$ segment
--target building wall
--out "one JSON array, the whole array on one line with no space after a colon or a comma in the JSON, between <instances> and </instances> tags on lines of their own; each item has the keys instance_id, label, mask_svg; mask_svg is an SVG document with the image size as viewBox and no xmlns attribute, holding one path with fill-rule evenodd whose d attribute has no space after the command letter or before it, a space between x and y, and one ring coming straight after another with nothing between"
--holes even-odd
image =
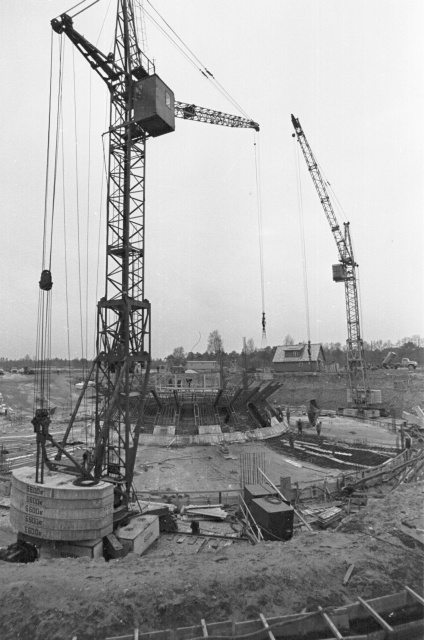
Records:
<instances>
[{"instance_id":1,"label":"building wall","mask_svg":"<svg viewBox=\"0 0 424 640\"><path fill-rule=\"evenodd\" d=\"M206 390L220 389L220 373L187 374L161 373L154 375L155 386L156 390L161 390L178 389L187 391Z\"/></svg>"},{"instance_id":2,"label":"building wall","mask_svg":"<svg viewBox=\"0 0 424 640\"><path fill-rule=\"evenodd\" d=\"M215 361L187 361L186 365L186 369L192 369L198 372L215 372L219 370L218 363Z\"/></svg>"},{"instance_id":3,"label":"building wall","mask_svg":"<svg viewBox=\"0 0 424 640\"><path fill-rule=\"evenodd\" d=\"M301 361L299 362L278 362L274 363L274 369L276 373L282 373L293 372L297 373L306 372L314 372L318 371L322 369L322 362L318 361L318 362Z\"/></svg>"}]
</instances>

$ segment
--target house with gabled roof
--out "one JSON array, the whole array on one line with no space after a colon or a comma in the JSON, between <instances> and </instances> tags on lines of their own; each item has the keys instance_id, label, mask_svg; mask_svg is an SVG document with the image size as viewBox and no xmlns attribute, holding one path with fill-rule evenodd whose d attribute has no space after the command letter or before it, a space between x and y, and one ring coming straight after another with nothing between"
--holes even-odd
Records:
<instances>
[{"instance_id":1,"label":"house with gabled roof","mask_svg":"<svg viewBox=\"0 0 424 640\"><path fill-rule=\"evenodd\" d=\"M275 373L282 373L293 372L297 373L308 372L318 372L324 370L325 360L324 352L321 344L300 343L296 345L288 345L278 346L274 355L273 364Z\"/></svg>"}]
</instances>

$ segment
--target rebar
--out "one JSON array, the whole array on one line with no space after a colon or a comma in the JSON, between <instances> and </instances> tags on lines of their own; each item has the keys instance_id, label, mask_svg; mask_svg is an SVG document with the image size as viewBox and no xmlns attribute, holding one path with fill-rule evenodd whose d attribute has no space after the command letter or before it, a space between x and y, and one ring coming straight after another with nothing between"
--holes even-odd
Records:
<instances>
[{"instance_id":1,"label":"rebar","mask_svg":"<svg viewBox=\"0 0 424 640\"><path fill-rule=\"evenodd\" d=\"M240 481L242 489L246 484L262 484L263 482L262 477L258 470L260 467L264 472L266 466L265 455L264 451L259 453L244 453L240 455Z\"/></svg>"}]
</instances>

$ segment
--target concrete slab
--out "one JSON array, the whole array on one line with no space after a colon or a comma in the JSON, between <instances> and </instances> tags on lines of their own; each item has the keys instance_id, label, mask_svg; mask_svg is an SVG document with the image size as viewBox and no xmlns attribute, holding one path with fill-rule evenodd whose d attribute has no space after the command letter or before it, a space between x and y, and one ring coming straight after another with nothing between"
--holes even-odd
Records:
<instances>
[{"instance_id":1,"label":"concrete slab","mask_svg":"<svg viewBox=\"0 0 424 640\"><path fill-rule=\"evenodd\" d=\"M239 458L242 453L254 453L265 452L266 460L266 472L274 482L279 483L280 476L291 477L293 483L307 484L319 478L339 476L340 470L330 470L311 464L306 465L270 449L264 442L227 444L230 454L237 459L224 459L215 446L192 446L181 449L169 450L144 446L139 446L134 482L137 491L167 492L172 491L180 493L197 491L201 492L208 491L214 492L222 490L238 491L240 487L240 465Z\"/></svg>"},{"instance_id":2,"label":"concrete slab","mask_svg":"<svg viewBox=\"0 0 424 640\"><path fill-rule=\"evenodd\" d=\"M212 434L221 434L222 432L220 425L203 425L205 426L200 426L198 427L198 431L199 435Z\"/></svg>"},{"instance_id":3,"label":"concrete slab","mask_svg":"<svg viewBox=\"0 0 424 640\"><path fill-rule=\"evenodd\" d=\"M392 447L396 447L396 434L390 428L389 424L385 425L369 421L365 422L346 417L339 416L331 417L324 416L319 418L322 423L321 437L337 438L341 441L354 443L358 441L369 446L375 445ZM310 429L315 433L315 429L311 427L306 427L306 432ZM295 419L291 419L291 423L295 426Z\"/></svg>"}]
</instances>

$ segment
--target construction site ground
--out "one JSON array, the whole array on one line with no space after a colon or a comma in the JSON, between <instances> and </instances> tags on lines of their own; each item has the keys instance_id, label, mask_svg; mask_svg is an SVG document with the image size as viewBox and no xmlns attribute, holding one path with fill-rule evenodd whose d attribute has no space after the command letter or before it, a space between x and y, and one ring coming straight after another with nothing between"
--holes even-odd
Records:
<instances>
[{"instance_id":1,"label":"construction site ground","mask_svg":"<svg viewBox=\"0 0 424 640\"><path fill-rule=\"evenodd\" d=\"M261 613L268 617L307 610L353 602L358 594L365 598L394 593L406 584L422 595L423 555L419 545L398 536L397 529L403 519L413 518L423 505L424 488L421 484L400 487L385 499L370 500L367 507L351 518L342 531L325 531L303 532L288 542L267 542L254 546L244 543L234 543L230 546L204 546L199 553L191 553L190 535L181 543L166 533L147 554L141 557L131 554L124 559L111 561L80 559L42 560L36 563L18 565L2 563L0 589L0 637L4 640L58 640L66 639L93 640L131 632L136 627L143 631L181 627L196 624L203 618L208 622L231 619L235 621L257 617ZM356 565L347 586L342 586L343 578L350 564Z\"/></svg>"},{"instance_id":2,"label":"construction site ground","mask_svg":"<svg viewBox=\"0 0 424 640\"><path fill-rule=\"evenodd\" d=\"M206 544L202 544L203 536L163 534L141 558L133 553L120 560L58 559L26 564L1 563L0 600L0 640L72 640L97 640L132 632L137 626L140 632L195 625L203 618L208 622L257 618L260 612L268 617L354 602L357 595L367 598L394 593L407 585L423 596L423 545L402 532L402 521L412 521L423 512L424 484L420 482L401 486L388 495L369 498L367 506L345 519L339 530L297 531L289 542L264 542L254 546L248 543L209 538ZM171 492L186 502L206 492L221 492L223 502L240 488L240 455L244 453L264 453L266 474L277 484L281 477L289 476L293 485L305 486L318 480L340 475L341 471L292 456L287 447L279 448L266 441L228 445L228 455L224 456L218 446L192 446L183 448L139 446L134 482L137 490L158 500ZM363 424L359 421L323 416L322 439L359 446L366 441L369 447L393 453L396 445L396 436L388 426ZM23 456L34 445L30 420L13 421L0 420L0 443ZM7 505L0 495L0 547L15 541L17 536L10 527ZM228 536L230 524L200 522L200 533L217 532ZM32 383L22 375L15 407L26 398L26 415L30 416L31 405L21 387ZM84 441L85 423L78 423L73 434L74 439ZM64 405L68 386L63 377L56 383L60 387ZM350 564L355 567L347 585L343 585L343 579ZM411 405L422 403L422 387L411 400ZM52 425L52 432L63 432L62 422ZM304 431L305 439L316 437L313 428ZM189 523L180 522L180 530L190 531ZM305 403L315 390L310 388L303 398ZM285 397L277 400L281 404L288 401ZM380 494L374 489L369 496ZM6 384L2 396L7 396Z\"/></svg>"}]
</instances>

